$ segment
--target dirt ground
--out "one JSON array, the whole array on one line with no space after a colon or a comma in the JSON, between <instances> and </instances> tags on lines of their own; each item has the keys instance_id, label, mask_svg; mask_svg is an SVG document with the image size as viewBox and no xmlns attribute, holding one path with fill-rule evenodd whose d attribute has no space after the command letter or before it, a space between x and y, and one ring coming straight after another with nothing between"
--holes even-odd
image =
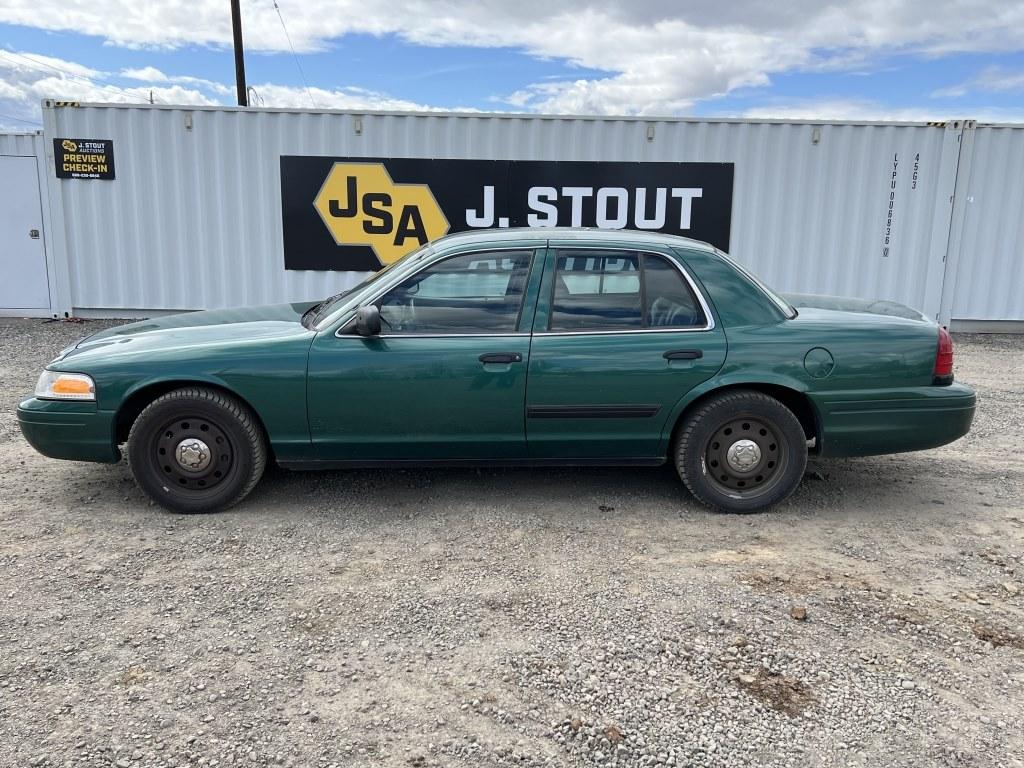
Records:
<instances>
[{"instance_id":1,"label":"dirt ground","mask_svg":"<svg viewBox=\"0 0 1024 768\"><path fill-rule=\"evenodd\" d=\"M671 469L352 471L311 474L270 471L248 501L223 515L178 517L150 504L134 486L127 467L52 461L31 451L17 430L13 406L60 347L101 326L14 320L0 323L0 766L543 766L1024 766L1024 337L957 336L957 378L977 388L981 406L970 436L940 450L887 457L812 462L797 494L771 513L747 517L712 515L692 500Z\"/></svg>"}]
</instances>

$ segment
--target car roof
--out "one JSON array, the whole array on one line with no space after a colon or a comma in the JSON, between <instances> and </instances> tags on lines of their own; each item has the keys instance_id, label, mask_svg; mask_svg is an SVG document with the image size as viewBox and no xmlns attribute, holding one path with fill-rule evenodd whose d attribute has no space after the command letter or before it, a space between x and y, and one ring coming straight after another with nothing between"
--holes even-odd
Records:
<instances>
[{"instance_id":1,"label":"car roof","mask_svg":"<svg viewBox=\"0 0 1024 768\"><path fill-rule=\"evenodd\" d=\"M450 246L500 241L504 242L520 240L567 240L600 243L647 243L673 247L683 247L714 253L714 247L705 242L684 237L656 232L576 227L516 227L512 228L480 229L464 231L447 235L432 242L433 246L446 248Z\"/></svg>"}]
</instances>

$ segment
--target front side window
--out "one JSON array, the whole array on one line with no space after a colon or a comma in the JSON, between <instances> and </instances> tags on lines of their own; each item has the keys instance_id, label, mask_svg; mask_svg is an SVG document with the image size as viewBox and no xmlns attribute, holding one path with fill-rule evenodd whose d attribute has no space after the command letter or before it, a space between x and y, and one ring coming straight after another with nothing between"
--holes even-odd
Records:
<instances>
[{"instance_id":1,"label":"front side window","mask_svg":"<svg viewBox=\"0 0 1024 768\"><path fill-rule=\"evenodd\" d=\"M495 251L464 254L442 260L411 276L387 293L379 302L382 329L385 334L507 333L516 330L531 259L532 251Z\"/></svg>"},{"instance_id":2,"label":"front side window","mask_svg":"<svg viewBox=\"0 0 1024 768\"><path fill-rule=\"evenodd\" d=\"M569 250L559 252L556 261L550 331L593 331L685 328L704 327L707 319L693 292L679 270L663 257L647 253L600 251Z\"/></svg>"}]
</instances>

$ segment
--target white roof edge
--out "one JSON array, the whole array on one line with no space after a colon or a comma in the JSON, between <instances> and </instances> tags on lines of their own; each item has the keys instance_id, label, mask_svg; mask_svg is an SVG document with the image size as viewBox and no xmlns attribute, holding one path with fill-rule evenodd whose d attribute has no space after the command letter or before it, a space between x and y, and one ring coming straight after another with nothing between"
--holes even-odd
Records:
<instances>
[{"instance_id":1,"label":"white roof edge","mask_svg":"<svg viewBox=\"0 0 1024 768\"><path fill-rule=\"evenodd\" d=\"M408 111L390 110L320 109L253 107L210 105L83 102L68 102L52 99L43 99L43 109L105 108L112 109L169 110L204 112L230 112L316 114L334 115L457 118L564 121L659 123L715 123L805 125L941 127L949 123L976 122L977 126L1024 127L1024 123L985 123L974 121L968 117L955 117L939 121L898 121L846 120L826 117L814 119L634 115L591 115L443 110Z\"/></svg>"},{"instance_id":2,"label":"white roof edge","mask_svg":"<svg viewBox=\"0 0 1024 768\"><path fill-rule=\"evenodd\" d=\"M450 234L433 241L432 245L451 245L463 240L486 242L506 240L576 240L583 241L592 240L604 242L645 242L688 247L714 253L714 247L703 241L665 233L625 229L619 230L579 227L510 227L512 228L467 230Z\"/></svg>"}]
</instances>

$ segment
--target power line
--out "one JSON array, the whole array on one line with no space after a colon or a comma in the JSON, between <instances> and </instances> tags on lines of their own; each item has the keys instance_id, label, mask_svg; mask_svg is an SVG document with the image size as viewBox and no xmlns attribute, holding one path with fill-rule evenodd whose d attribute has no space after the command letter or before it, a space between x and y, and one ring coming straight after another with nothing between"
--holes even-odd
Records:
<instances>
[{"instance_id":1,"label":"power line","mask_svg":"<svg viewBox=\"0 0 1024 768\"><path fill-rule=\"evenodd\" d=\"M4 114L0 114L0 118L11 120L22 123L30 125L42 127L42 123L37 121L33 121L27 120L13 116Z\"/></svg>"},{"instance_id":2,"label":"power line","mask_svg":"<svg viewBox=\"0 0 1024 768\"><path fill-rule=\"evenodd\" d=\"M144 101L140 97L112 84L104 82L101 78L91 78L33 58L25 54L11 51L4 49L0 49L0 54L9 57L17 57L31 63L37 71L41 71L41 67L58 72L67 76L90 84L102 89L110 89L118 92L137 102ZM11 62L17 64L19 62Z\"/></svg>"},{"instance_id":3,"label":"power line","mask_svg":"<svg viewBox=\"0 0 1024 768\"><path fill-rule=\"evenodd\" d=\"M25 54L7 50L0 50L0 52L9 56L15 56L36 65L36 69L40 71L38 67L43 67L82 81L98 87L116 91L136 101L141 101L137 95L115 85L105 82L103 78L95 77L88 77L40 60L36 59Z\"/></svg>"},{"instance_id":4,"label":"power line","mask_svg":"<svg viewBox=\"0 0 1024 768\"><path fill-rule=\"evenodd\" d=\"M277 0L273 0L273 4L278 15L288 43L306 91L315 110L317 107L316 102L311 92L302 67L294 48L279 6Z\"/></svg>"}]
</instances>

